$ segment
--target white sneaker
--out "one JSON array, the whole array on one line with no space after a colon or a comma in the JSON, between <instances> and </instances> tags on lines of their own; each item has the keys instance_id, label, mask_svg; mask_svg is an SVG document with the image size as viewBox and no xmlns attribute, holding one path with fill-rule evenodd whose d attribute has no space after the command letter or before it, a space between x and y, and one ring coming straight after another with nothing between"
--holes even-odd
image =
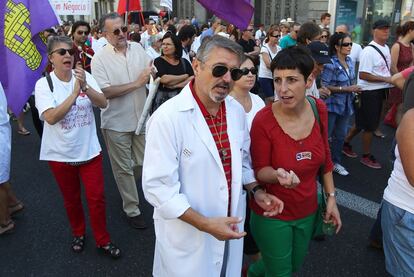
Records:
<instances>
[{"instance_id":1,"label":"white sneaker","mask_svg":"<svg viewBox=\"0 0 414 277\"><path fill-rule=\"evenodd\" d=\"M349 172L341 165L337 163L335 164L334 165L333 171L340 175L345 176L349 175Z\"/></svg>"}]
</instances>

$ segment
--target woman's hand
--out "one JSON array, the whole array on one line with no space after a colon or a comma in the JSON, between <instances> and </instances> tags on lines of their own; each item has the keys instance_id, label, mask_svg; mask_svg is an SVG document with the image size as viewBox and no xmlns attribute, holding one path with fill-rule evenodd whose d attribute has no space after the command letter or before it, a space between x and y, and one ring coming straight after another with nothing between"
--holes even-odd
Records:
<instances>
[{"instance_id":1,"label":"woman's hand","mask_svg":"<svg viewBox=\"0 0 414 277\"><path fill-rule=\"evenodd\" d=\"M300 180L296 174L291 170L289 172L282 168L278 168L276 171L276 174L279 184L286 188L291 189L296 187L300 182Z\"/></svg>"},{"instance_id":2,"label":"woman's hand","mask_svg":"<svg viewBox=\"0 0 414 277\"><path fill-rule=\"evenodd\" d=\"M336 227L336 234L339 232L342 226L342 224L339 211L337 206L335 197L328 197L327 199L326 212L324 220L326 222L332 221Z\"/></svg>"},{"instance_id":3,"label":"woman's hand","mask_svg":"<svg viewBox=\"0 0 414 277\"><path fill-rule=\"evenodd\" d=\"M74 75L77 81L79 82L80 88L84 87L86 84L86 75L84 70L80 62L78 62L74 70ZM75 83L76 85L76 82Z\"/></svg>"},{"instance_id":4,"label":"woman's hand","mask_svg":"<svg viewBox=\"0 0 414 277\"><path fill-rule=\"evenodd\" d=\"M254 194L254 198L256 202L261 208L265 210L264 214L262 215L268 217L275 216L283 211L284 205L284 204L280 199L273 195L265 192L266 191L259 189L261 190L257 190Z\"/></svg>"}]
</instances>

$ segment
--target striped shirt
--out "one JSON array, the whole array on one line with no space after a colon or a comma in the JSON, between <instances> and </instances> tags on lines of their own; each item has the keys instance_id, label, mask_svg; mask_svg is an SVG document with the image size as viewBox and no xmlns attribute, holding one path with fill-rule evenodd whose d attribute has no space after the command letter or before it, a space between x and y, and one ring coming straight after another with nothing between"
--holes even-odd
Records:
<instances>
[{"instance_id":1,"label":"striped shirt","mask_svg":"<svg viewBox=\"0 0 414 277\"><path fill-rule=\"evenodd\" d=\"M207 110L195 92L193 88L193 82L191 82L190 87L192 94L196 101L209 128L214 140L221 159L227 182L229 199L228 200L228 215L230 214L231 194L231 180L232 176L231 169L231 155L230 144L227 131L226 109L225 105L225 101L222 102L218 112L217 112L216 116L211 115Z\"/></svg>"}]
</instances>

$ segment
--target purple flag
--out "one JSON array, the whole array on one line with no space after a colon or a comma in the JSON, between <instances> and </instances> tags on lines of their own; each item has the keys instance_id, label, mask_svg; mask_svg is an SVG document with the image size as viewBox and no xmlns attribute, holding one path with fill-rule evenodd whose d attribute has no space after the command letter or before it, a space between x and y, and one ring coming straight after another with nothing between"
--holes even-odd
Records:
<instances>
[{"instance_id":1,"label":"purple flag","mask_svg":"<svg viewBox=\"0 0 414 277\"><path fill-rule=\"evenodd\" d=\"M251 5L250 0L197 0L200 4L220 18L225 20L233 24L242 30L245 30L249 24L254 12L254 7Z\"/></svg>"},{"instance_id":2,"label":"purple flag","mask_svg":"<svg viewBox=\"0 0 414 277\"><path fill-rule=\"evenodd\" d=\"M9 106L16 115L20 114L24 105L32 93L36 82L41 76L47 63L47 55L46 42L43 36L39 36L44 30L58 24L58 20L48 0L0 0L0 59L1 63L0 70L0 81L3 85Z\"/></svg>"}]
</instances>

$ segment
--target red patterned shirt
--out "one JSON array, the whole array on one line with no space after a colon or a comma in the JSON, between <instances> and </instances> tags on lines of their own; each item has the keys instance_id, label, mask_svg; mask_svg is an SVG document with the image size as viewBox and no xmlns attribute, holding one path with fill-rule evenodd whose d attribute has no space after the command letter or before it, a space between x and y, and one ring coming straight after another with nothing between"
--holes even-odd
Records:
<instances>
[{"instance_id":1,"label":"red patterned shirt","mask_svg":"<svg viewBox=\"0 0 414 277\"><path fill-rule=\"evenodd\" d=\"M190 82L190 88L193 95L204 117L212 135L214 140L221 159L227 182L229 199L228 200L228 214L230 214L231 194L231 155L230 144L227 131L226 108L224 100L220 106L218 113L214 116L209 113L195 92L193 87L194 81Z\"/></svg>"}]
</instances>

